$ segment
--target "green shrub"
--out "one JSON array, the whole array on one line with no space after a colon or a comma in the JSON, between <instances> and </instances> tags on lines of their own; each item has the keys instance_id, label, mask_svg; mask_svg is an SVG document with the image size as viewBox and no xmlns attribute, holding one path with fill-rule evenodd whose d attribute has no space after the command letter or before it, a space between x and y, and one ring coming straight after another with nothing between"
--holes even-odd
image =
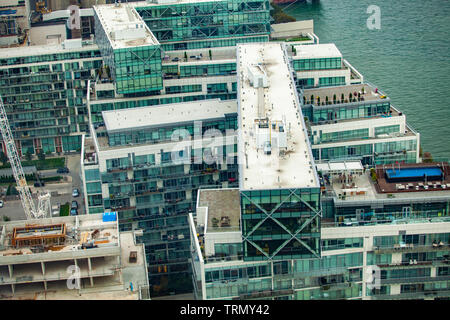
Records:
<instances>
[{"instance_id":1,"label":"green shrub","mask_svg":"<svg viewBox=\"0 0 450 320\"><path fill-rule=\"evenodd\" d=\"M61 205L60 210L60 216L68 216L70 211L70 207L68 202L63 205Z\"/></svg>"}]
</instances>

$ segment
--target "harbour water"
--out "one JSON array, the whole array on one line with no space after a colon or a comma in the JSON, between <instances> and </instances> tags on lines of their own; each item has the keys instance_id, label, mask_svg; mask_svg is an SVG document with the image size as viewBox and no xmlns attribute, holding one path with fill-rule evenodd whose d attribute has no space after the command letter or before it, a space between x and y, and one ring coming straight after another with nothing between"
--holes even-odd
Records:
<instances>
[{"instance_id":1,"label":"harbour water","mask_svg":"<svg viewBox=\"0 0 450 320\"><path fill-rule=\"evenodd\" d=\"M283 6L285 12L299 20L313 19L315 31L322 43L334 42L348 61L363 74L366 80L376 85L390 97L393 104L407 115L408 123L421 133L422 150L432 152L433 158L450 158L450 0L386 0L382 1L370 0L322 0L318 3L297 3ZM370 15L365 12L370 5L377 5L381 11L381 28L372 30L367 27L367 20Z\"/></svg>"}]
</instances>

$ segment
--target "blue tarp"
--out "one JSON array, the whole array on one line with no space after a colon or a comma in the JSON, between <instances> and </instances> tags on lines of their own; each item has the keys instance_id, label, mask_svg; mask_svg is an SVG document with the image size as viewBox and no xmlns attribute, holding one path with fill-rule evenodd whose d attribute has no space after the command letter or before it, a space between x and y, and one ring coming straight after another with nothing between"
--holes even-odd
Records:
<instances>
[{"instance_id":1,"label":"blue tarp","mask_svg":"<svg viewBox=\"0 0 450 320\"><path fill-rule=\"evenodd\" d=\"M103 215L103 222L107 222L116 221L117 217L117 212L104 212Z\"/></svg>"},{"instance_id":2,"label":"blue tarp","mask_svg":"<svg viewBox=\"0 0 450 320\"><path fill-rule=\"evenodd\" d=\"M0 15L9 15L14 14L18 11L16 10L0 10Z\"/></svg>"}]
</instances>

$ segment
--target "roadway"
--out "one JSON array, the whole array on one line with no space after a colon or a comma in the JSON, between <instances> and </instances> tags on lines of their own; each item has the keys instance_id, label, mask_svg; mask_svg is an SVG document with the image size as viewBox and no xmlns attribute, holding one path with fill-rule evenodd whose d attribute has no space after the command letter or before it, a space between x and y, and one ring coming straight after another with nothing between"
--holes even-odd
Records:
<instances>
[{"instance_id":1,"label":"roadway","mask_svg":"<svg viewBox=\"0 0 450 320\"><path fill-rule=\"evenodd\" d=\"M66 182L58 183L46 183L44 187L38 187L30 186L31 191L33 194L39 191L48 191L52 193L51 202L52 206L58 203L63 204L67 203L71 204L74 199L78 202L78 214L85 214L85 211L83 198L82 182L80 176L80 155L76 154L77 155L70 155L66 156L66 165L69 169L69 174L60 174L56 173L56 169L50 170L39 171L40 177L58 176L56 175L67 176ZM4 201L4 206L0 210L0 219L3 220L3 216L7 216L12 220L22 220L26 219L20 199L18 197L17 200ZM72 191L74 188L78 188L80 192L80 196L76 198L72 198ZM35 203L37 206L37 201Z\"/></svg>"}]
</instances>

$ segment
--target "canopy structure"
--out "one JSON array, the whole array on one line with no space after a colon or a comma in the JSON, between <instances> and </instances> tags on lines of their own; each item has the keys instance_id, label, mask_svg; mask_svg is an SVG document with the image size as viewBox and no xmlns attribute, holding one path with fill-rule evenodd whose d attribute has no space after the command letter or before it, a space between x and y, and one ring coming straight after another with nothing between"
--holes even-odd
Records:
<instances>
[{"instance_id":1,"label":"canopy structure","mask_svg":"<svg viewBox=\"0 0 450 320\"><path fill-rule=\"evenodd\" d=\"M317 171L319 171L323 173L324 174L332 174L330 175L346 173L350 174L363 173L364 169L364 168L360 161L356 160L354 161L333 162L329 162L321 163L316 164Z\"/></svg>"}]
</instances>

